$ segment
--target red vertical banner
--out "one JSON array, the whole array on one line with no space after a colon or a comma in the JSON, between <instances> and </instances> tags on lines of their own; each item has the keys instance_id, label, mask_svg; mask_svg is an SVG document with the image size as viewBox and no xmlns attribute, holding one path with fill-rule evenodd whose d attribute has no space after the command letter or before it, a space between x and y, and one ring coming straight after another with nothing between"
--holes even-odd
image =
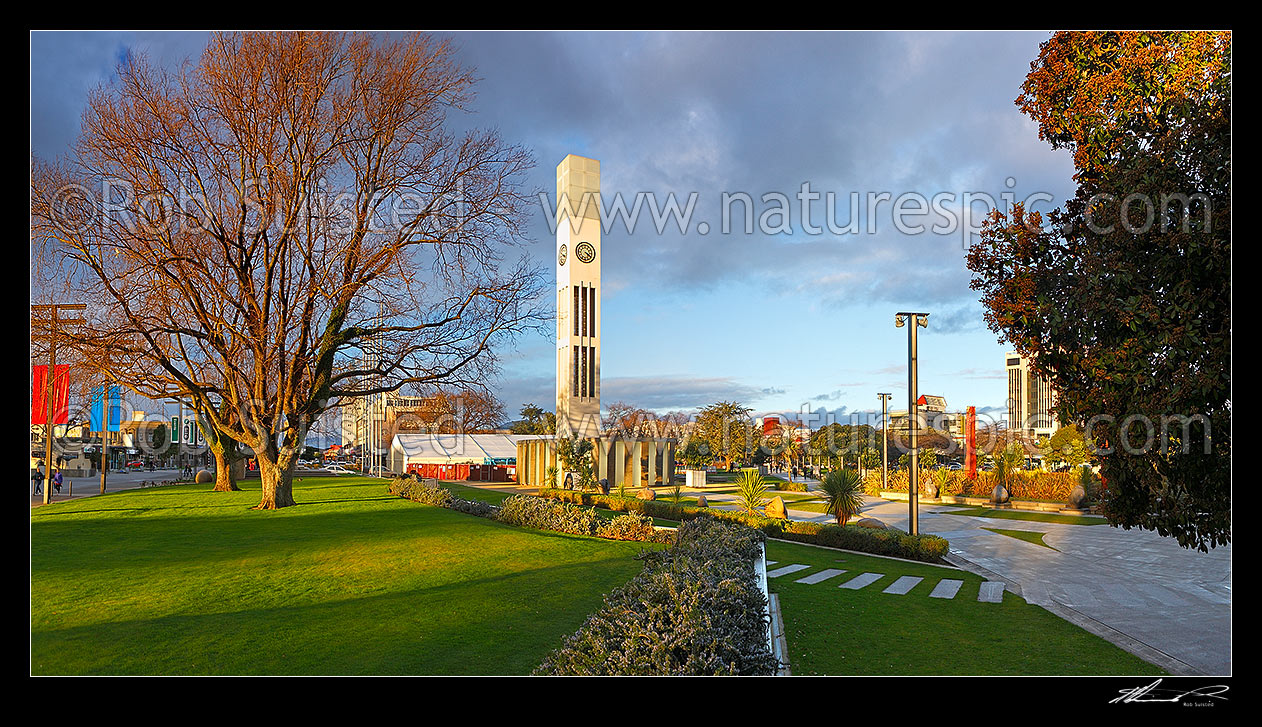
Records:
<instances>
[{"instance_id":1,"label":"red vertical banner","mask_svg":"<svg viewBox=\"0 0 1262 727\"><path fill-rule=\"evenodd\" d=\"M977 472L976 441L976 413L975 406L969 406L966 411L965 432L965 464L966 476L970 479L975 479Z\"/></svg>"},{"instance_id":2,"label":"red vertical banner","mask_svg":"<svg viewBox=\"0 0 1262 727\"><path fill-rule=\"evenodd\" d=\"M56 366L53 384L53 425L61 425L68 424L69 365L62 364ZM32 366L32 409L31 424L47 424L46 406L47 398L47 365Z\"/></svg>"}]
</instances>

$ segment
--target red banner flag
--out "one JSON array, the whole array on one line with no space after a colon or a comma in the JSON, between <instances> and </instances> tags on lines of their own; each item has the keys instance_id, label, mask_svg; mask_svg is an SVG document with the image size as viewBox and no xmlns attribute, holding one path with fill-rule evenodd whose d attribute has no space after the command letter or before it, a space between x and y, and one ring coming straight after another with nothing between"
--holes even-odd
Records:
<instances>
[{"instance_id":1,"label":"red banner flag","mask_svg":"<svg viewBox=\"0 0 1262 727\"><path fill-rule=\"evenodd\" d=\"M56 366L53 382L53 425L61 425L68 424L69 365L61 364ZM47 424L46 404L47 400L47 365L32 366L31 424Z\"/></svg>"},{"instance_id":2,"label":"red banner flag","mask_svg":"<svg viewBox=\"0 0 1262 727\"><path fill-rule=\"evenodd\" d=\"M975 479L977 475L976 436L976 410L974 406L969 406L966 413L965 428L965 471L968 479Z\"/></svg>"}]
</instances>

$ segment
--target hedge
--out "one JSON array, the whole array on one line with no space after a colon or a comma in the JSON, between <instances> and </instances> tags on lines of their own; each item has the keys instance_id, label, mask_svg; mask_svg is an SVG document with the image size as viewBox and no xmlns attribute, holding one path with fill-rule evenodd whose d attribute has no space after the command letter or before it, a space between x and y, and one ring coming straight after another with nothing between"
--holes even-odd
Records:
<instances>
[{"instance_id":1,"label":"hedge","mask_svg":"<svg viewBox=\"0 0 1262 727\"><path fill-rule=\"evenodd\" d=\"M898 530L870 528L852 525L841 526L808 522L793 522L778 538L818 545L929 562L940 562L949 551L949 543L946 539L932 535L911 536Z\"/></svg>"},{"instance_id":2,"label":"hedge","mask_svg":"<svg viewBox=\"0 0 1262 727\"><path fill-rule=\"evenodd\" d=\"M420 480L408 477L399 477L388 484L388 493L420 503L490 518L512 525L608 539L647 542L673 543L675 539L674 531L655 529L651 517L630 513L607 519L599 517L593 509L526 495L514 495L505 499L499 508L479 501L460 498L438 484L438 480Z\"/></svg>"},{"instance_id":3,"label":"hedge","mask_svg":"<svg viewBox=\"0 0 1262 727\"><path fill-rule=\"evenodd\" d=\"M770 675L779 667L767 644L766 601L751 564L760 552L761 534L751 528L725 523L713 517L699 517L680 525L676 545L668 550L640 554L646 565L640 574L605 597L604 605L538 667L535 675Z\"/></svg>"},{"instance_id":4,"label":"hedge","mask_svg":"<svg viewBox=\"0 0 1262 727\"><path fill-rule=\"evenodd\" d=\"M1070 494L1079 482L1077 472L1066 472L1021 471L1013 473L1009 493L1011 499L1024 500L1036 500L1068 503ZM963 470L948 471L947 481L940 494L945 495L969 497L990 497L997 480L994 472L978 471L975 479L969 479ZM864 482L866 494L877 496L882 489L905 493L908 489L909 472L905 469L888 472L888 487L882 488L881 472L877 470L868 472ZM923 470L919 479L920 493L925 494L925 488L935 477L936 471Z\"/></svg>"},{"instance_id":5,"label":"hedge","mask_svg":"<svg viewBox=\"0 0 1262 727\"><path fill-rule=\"evenodd\" d=\"M799 492L807 492L807 484L803 482L791 482L775 478L768 478L774 485L776 490L780 491Z\"/></svg>"},{"instance_id":6,"label":"hedge","mask_svg":"<svg viewBox=\"0 0 1262 727\"><path fill-rule=\"evenodd\" d=\"M633 512L644 516L684 522L706 515L752 527L768 537L929 562L940 562L948 551L949 542L941 537L930 535L911 536L897 530L885 530L852 525L840 526L763 517L744 513L678 505L662 502L573 490L540 488L537 496L585 506L597 506L617 512Z\"/></svg>"},{"instance_id":7,"label":"hedge","mask_svg":"<svg viewBox=\"0 0 1262 727\"><path fill-rule=\"evenodd\" d=\"M388 493L420 503L453 510L482 517L491 517L496 511L496 507L483 502L456 497L452 492L438 485L438 480L421 480L409 477L399 477L391 481L388 486Z\"/></svg>"}]
</instances>

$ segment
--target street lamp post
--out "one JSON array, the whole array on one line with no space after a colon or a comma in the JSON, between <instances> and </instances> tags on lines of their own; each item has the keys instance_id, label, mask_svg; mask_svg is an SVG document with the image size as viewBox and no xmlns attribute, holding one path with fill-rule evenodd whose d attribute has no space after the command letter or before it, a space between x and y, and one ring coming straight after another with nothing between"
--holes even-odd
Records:
<instances>
[{"instance_id":1,"label":"street lamp post","mask_svg":"<svg viewBox=\"0 0 1262 727\"><path fill-rule=\"evenodd\" d=\"M908 373L910 470L909 475L909 521L908 534L918 535L918 433L918 367L917 334L918 328L927 326L928 313L900 312L896 314L896 327L908 327Z\"/></svg>"},{"instance_id":2,"label":"street lamp post","mask_svg":"<svg viewBox=\"0 0 1262 727\"><path fill-rule=\"evenodd\" d=\"M877 393L882 403L882 490L888 490L888 402L893 394L887 393Z\"/></svg>"}]
</instances>

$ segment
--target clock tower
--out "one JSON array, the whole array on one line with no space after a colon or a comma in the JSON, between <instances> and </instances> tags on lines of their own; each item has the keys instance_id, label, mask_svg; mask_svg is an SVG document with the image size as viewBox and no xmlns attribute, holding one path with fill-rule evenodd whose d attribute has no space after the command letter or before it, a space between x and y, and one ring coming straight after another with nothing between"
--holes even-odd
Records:
<instances>
[{"instance_id":1,"label":"clock tower","mask_svg":"<svg viewBox=\"0 0 1262 727\"><path fill-rule=\"evenodd\" d=\"M558 433L563 436L598 437L600 433L600 338L601 229L600 161L569 154L557 167L557 308L557 341L556 412Z\"/></svg>"}]
</instances>

